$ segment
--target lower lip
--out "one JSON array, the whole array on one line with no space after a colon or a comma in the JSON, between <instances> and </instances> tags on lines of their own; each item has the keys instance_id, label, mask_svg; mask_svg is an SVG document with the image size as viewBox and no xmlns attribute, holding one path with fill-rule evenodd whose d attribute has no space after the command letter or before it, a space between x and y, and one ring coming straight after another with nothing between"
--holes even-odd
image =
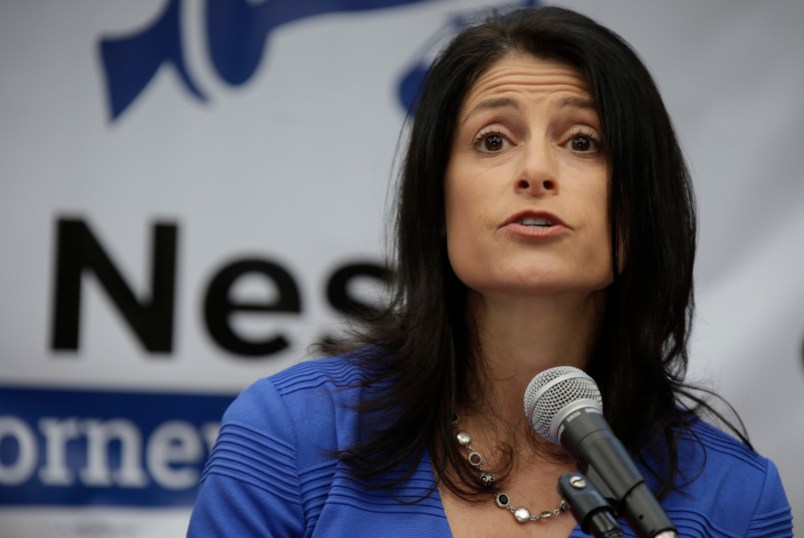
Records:
<instances>
[{"instance_id":1,"label":"lower lip","mask_svg":"<svg viewBox=\"0 0 804 538\"><path fill-rule=\"evenodd\" d=\"M569 229L561 225L555 225L542 227L536 226L528 226L517 223L512 223L502 227L506 232L520 237L537 240L544 240L559 237L569 232Z\"/></svg>"}]
</instances>

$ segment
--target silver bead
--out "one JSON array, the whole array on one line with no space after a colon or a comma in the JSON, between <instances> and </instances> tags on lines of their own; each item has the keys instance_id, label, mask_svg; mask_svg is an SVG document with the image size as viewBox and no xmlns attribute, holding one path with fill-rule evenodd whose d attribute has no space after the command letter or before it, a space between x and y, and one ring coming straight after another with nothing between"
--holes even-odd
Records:
<instances>
[{"instance_id":1,"label":"silver bead","mask_svg":"<svg viewBox=\"0 0 804 538\"><path fill-rule=\"evenodd\" d=\"M493 475L492 474L487 472L483 472L480 476L480 480L481 484L485 487L489 487L493 485L495 481L495 479Z\"/></svg>"},{"instance_id":2,"label":"silver bead","mask_svg":"<svg viewBox=\"0 0 804 538\"><path fill-rule=\"evenodd\" d=\"M480 453L474 451L470 451L467 458L470 464L476 467L478 467L483 463L482 456Z\"/></svg>"},{"instance_id":3,"label":"silver bead","mask_svg":"<svg viewBox=\"0 0 804 538\"><path fill-rule=\"evenodd\" d=\"M513 512L515 517L518 522L522 523L530 521L531 517L531 513L527 508L523 507L518 507Z\"/></svg>"},{"instance_id":4,"label":"silver bead","mask_svg":"<svg viewBox=\"0 0 804 538\"><path fill-rule=\"evenodd\" d=\"M462 431L457 434L457 438L458 442L461 446L466 446L470 444L471 442L471 438L469 434L465 432Z\"/></svg>"}]
</instances>

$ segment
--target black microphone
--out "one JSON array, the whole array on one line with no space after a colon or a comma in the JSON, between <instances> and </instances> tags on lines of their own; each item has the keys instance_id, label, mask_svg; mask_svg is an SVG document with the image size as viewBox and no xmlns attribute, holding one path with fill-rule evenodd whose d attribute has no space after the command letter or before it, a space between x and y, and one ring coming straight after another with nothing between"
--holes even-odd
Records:
<instances>
[{"instance_id":1,"label":"black microphone","mask_svg":"<svg viewBox=\"0 0 804 538\"><path fill-rule=\"evenodd\" d=\"M525 413L533 430L544 438L563 447L578 463L579 468L613 506L618 514L623 516L640 537L677 537L677 531L646 484L644 478L622 444L613 433L602 413L602 400L599 389L593 379L580 369L566 366L545 370L532 379L524 393Z\"/></svg>"}]
</instances>

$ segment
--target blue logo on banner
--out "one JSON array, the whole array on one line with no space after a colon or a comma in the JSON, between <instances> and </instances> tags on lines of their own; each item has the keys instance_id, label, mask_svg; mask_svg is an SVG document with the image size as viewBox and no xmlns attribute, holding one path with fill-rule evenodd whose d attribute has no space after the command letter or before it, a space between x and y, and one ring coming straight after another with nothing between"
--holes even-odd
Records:
<instances>
[{"instance_id":1,"label":"blue logo on banner","mask_svg":"<svg viewBox=\"0 0 804 538\"><path fill-rule=\"evenodd\" d=\"M266 42L271 31L284 24L300 19L329 12L374 10L419 2L424 0L333 0L326 2L314 2L290 0L276 0L257 4L248 0L206 0L206 26L210 58L217 74L230 85L237 86L246 83L255 72L263 56ZM100 39L100 50L106 79L111 118L116 119L144 89L162 65L167 64L175 68L186 90L196 99L204 102L207 98L188 70L182 49L182 38L180 28L180 13L182 0L171 0L156 21L142 31L129 36Z\"/></svg>"},{"instance_id":2,"label":"blue logo on banner","mask_svg":"<svg viewBox=\"0 0 804 538\"><path fill-rule=\"evenodd\" d=\"M91 505L151 507L158 506L190 506L194 501L202 468L217 435L222 414L232 400L231 396L7 388L0 387L0 505Z\"/></svg>"},{"instance_id":3,"label":"blue logo on banner","mask_svg":"<svg viewBox=\"0 0 804 538\"><path fill-rule=\"evenodd\" d=\"M209 58L217 74L230 86L244 85L255 73L263 56L269 34L279 26L300 19L330 12L350 12L380 9L421 2L425 0L335 0L312 2L304 0L275 0L257 3L252 0L206 0L206 28ZM208 98L188 69L183 50L180 23L182 0L168 0L167 5L155 21L145 28L127 36L102 38L99 45L109 104L111 121L117 119L143 91L161 66L168 65L174 68L187 92L196 100L204 103ZM459 16L448 23L426 49L421 60L402 76L399 85L399 100L407 110L411 110L418 89L432 59L432 47L464 24L465 20ZM535 5L537 0L527 0L517 5L524 6Z\"/></svg>"}]
</instances>

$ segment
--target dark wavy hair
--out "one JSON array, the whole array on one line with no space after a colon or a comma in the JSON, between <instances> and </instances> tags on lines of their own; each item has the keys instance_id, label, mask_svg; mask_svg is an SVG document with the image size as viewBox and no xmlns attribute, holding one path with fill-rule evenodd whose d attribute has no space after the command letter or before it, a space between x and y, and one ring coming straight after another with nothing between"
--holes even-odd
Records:
<instances>
[{"instance_id":1,"label":"dark wavy hair","mask_svg":"<svg viewBox=\"0 0 804 538\"><path fill-rule=\"evenodd\" d=\"M650 470L660 481L660 497L676 487L679 471L675 438L701 408L717 413L698 390L684 383L688 359L687 346L693 308L693 265L696 243L696 213L690 178L663 101L646 67L622 38L587 17L565 9L548 7L493 14L481 23L463 30L439 55L430 70L419 97L400 176L395 223L393 295L386 309L368 321L351 353L368 373L365 388L378 387L358 407L364 414L365 441L338 455L351 467L356 477L370 481L403 464L411 470L427 449L440 480L464 499L486 491L453 440L452 415L457 406L474 403L473 382L482 371L471 328L465 319L466 291L449 264L444 233L444 174L450 157L459 109L477 78L511 51L562 62L578 71L585 79L596 106L605 142L610 185L609 216L614 282L608 287L602 325L587 369L601 390L605 415L617 437L634 453L661 462Z\"/></svg>"}]
</instances>

